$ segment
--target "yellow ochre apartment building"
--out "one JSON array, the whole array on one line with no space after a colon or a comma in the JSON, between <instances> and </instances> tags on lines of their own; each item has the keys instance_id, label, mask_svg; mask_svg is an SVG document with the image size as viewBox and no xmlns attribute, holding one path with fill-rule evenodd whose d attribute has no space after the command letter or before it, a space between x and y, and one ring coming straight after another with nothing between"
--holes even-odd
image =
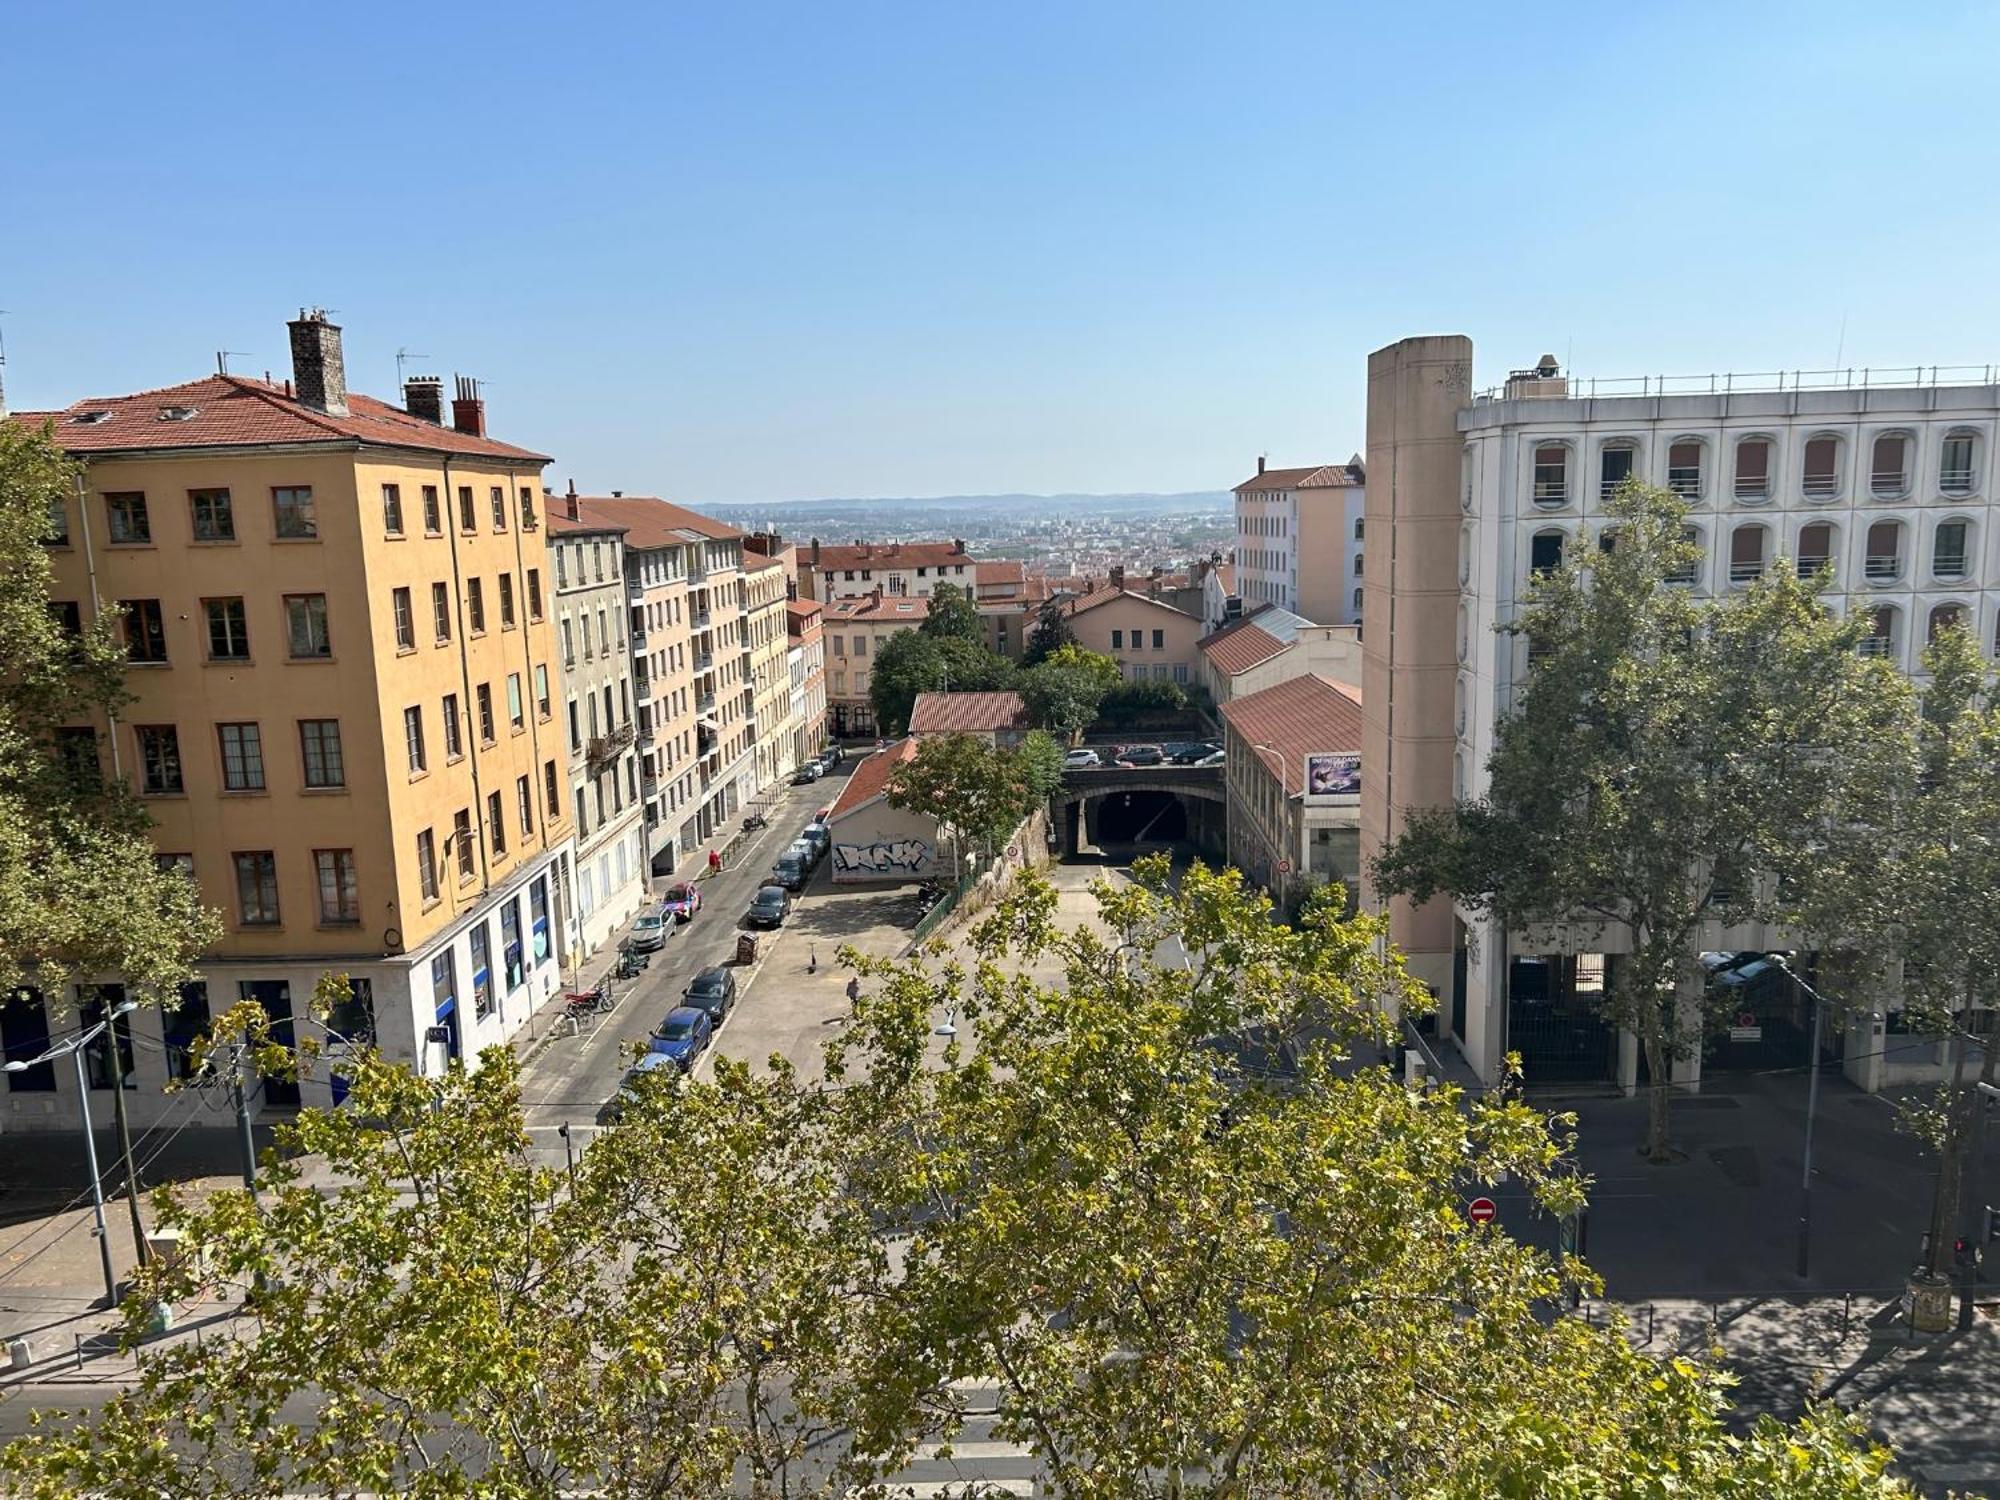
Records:
<instances>
[{"instance_id":1,"label":"yellow ochre apartment building","mask_svg":"<svg viewBox=\"0 0 2000 1500\"><path fill-rule=\"evenodd\" d=\"M290 323L293 377L281 385L227 375L33 414L83 466L77 491L51 527L57 608L84 621L106 610L122 616L132 701L115 720L77 727L71 744L132 784L153 818L160 859L184 865L224 920L224 935L175 1013L143 1008L129 1018L143 1045L124 1044L140 1119L177 1106L158 1086L186 1065L185 1042L241 997L302 1029L316 980L331 970L352 976L357 1002L329 1019L336 1039L365 1037L429 1075L506 1038L559 986L562 956L574 947L568 754L556 713L562 690L550 622L554 586L541 518L543 455L489 437L476 384L461 378L448 416L440 380L411 380L402 409L346 391L340 329L313 311ZM11 1076L0 1129L67 1127L75 1117L60 1074L21 1089ZM32 992L5 1007L10 1050L50 1007ZM268 1083L265 1104L300 1103L296 1086ZM338 1080L304 1084L307 1104L341 1092Z\"/></svg>"}]
</instances>

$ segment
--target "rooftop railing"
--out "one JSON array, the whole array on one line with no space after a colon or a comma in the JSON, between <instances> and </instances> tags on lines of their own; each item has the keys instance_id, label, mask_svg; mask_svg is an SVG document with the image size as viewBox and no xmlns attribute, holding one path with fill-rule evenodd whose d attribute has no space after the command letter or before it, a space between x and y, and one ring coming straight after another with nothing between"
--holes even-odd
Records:
<instances>
[{"instance_id":1,"label":"rooftop railing","mask_svg":"<svg viewBox=\"0 0 2000 1500\"><path fill-rule=\"evenodd\" d=\"M2000 364L1896 367L1850 367L1835 369L1712 373L1697 375L1648 375L1610 378L1569 376L1564 399L1777 393L1820 390L1921 389L1948 386L1974 386L2000 384ZM1475 405L1509 399L1504 384L1474 394ZM1525 400L1551 399L1545 396L1523 396Z\"/></svg>"}]
</instances>

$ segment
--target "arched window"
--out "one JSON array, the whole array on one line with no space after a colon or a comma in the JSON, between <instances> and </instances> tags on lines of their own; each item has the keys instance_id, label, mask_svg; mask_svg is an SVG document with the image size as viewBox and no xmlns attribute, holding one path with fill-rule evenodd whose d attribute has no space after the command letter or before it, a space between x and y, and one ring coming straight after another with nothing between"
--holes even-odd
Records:
<instances>
[{"instance_id":1,"label":"arched window","mask_svg":"<svg viewBox=\"0 0 2000 1500\"><path fill-rule=\"evenodd\" d=\"M1761 577L1765 569L1768 537L1767 528L1760 524L1737 526L1731 534L1729 576L1731 582L1741 584L1752 582Z\"/></svg>"},{"instance_id":2,"label":"arched window","mask_svg":"<svg viewBox=\"0 0 2000 1500\"><path fill-rule=\"evenodd\" d=\"M1467 691L1465 679L1461 676L1455 683L1455 694L1454 711L1455 733L1460 736L1465 735L1467 724Z\"/></svg>"},{"instance_id":3,"label":"arched window","mask_svg":"<svg viewBox=\"0 0 2000 1500\"><path fill-rule=\"evenodd\" d=\"M1356 553L1353 562L1353 572L1355 576L1362 576L1364 572L1365 553Z\"/></svg>"},{"instance_id":4,"label":"arched window","mask_svg":"<svg viewBox=\"0 0 2000 1500\"><path fill-rule=\"evenodd\" d=\"M1797 546L1796 567L1800 578L1811 578L1827 566L1836 562L1835 541L1835 528L1828 522L1813 522L1800 529Z\"/></svg>"},{"instance_id":5,"label":"arched window","mask_svg":"<svg viewBox=\"0 0 2000 1500\"><path fill-rule=\"evenodd\" d=\"M1841 475L1843 452L1842 438L1837 434L1818 434L1808 440L1804 450L1801 480L1801 492L1806 499L1823 500L1836 498L1842 491Z\"/></svg>"},{"instance_id":6,"label":"arched window","mask_svg":"<svg viewBox=\"0 0 2000 1500\"><path fill-rule=\"evenodd\" d=\"M1462 663L1467 661L1469 656L1470 626L1468 607L1462 604L1459 611L1458 626L1458 644L1457 648L1458 660Z\"/></svg>"},{"instance_id":7,"label":"arched window","mask_svg":"<svg viewBox=\"0 0 2000 1500\"><path fill-rule=\"evenodd\" d=\"M1459 557L1459 575L1461 586L1468 586L1471 580L1474 543L1474 533L1471 527L1462 527Z\"/></svg>"},{"instance_id":8,"label":"arched window","mask_svg":"<svg viewBox=\"0 0 2000 1500\"><path fill-rule=\"evenodd\" d=\"M1635 442L1621 439L1608 442L1599 451L1599 500L1608 500L1625 481L1633 476L1637 466L1638 449Z\"/></svg>"},{"instance_id":9,"label":"arched window","mask_svg":"<svg viewBox=\"0 0 2000 1500\"><path fill-rule=\"evenodd\" d=\"M1964 579L1969 571L1971 523L1963 518L1952 518L1939 522L1933 535L1932 572L1937 579L1952 580Z\"/></svg>"},{"instance_id":10,"label":"arched window","mask_svg":"<svg viewBox=\"0 0 2000 1500\"><path fill-rule=\"evenodd\" d=\"M1896 606L1884 604L1869 611L1870 631L1860 642L1861 654L1869 656L1890 657L1898 654L1897 638L1900 613Z\"/></svg>"},{"instance_id":11,"label":"arched window","mask_svg":"<svg viewBox=\"0 0 2000 1500\"><path fill-rule=\"evenodd\" d=\"M1739 502L1760 503L1771 498L1772 487L1774 444L1767 436L1743 438L1735 445L1734 458L1733 495Z\"/></svg>"},{"instance_id":12,"label":"arched window","mask_svg":"<svg viewBox=\"0 0 2000 1500\"><path fill-rule=\"evenodd\" d=\"M1354 523L1353 532L1353 538L1357 541L1364 540L1365 524L1365 517L1357 517Z\"/></svg>"},{"instance_id":13,"label":"arched window","mask_svg":"<svg viewBox=\"0 0 2000 1500\"><path fill-rule=\"evenodd\" d=\"M1879 498L1895 498L1907 494L1910 488L1909 461L1912 444L1909 434L1902 432L1887 432L1878 435L1872 444L1869 481L1870 494Z\"/></svg>"},{"instance_id":14,"label":"arched window","mask_svg":"<svg viewBox=\"0 0 2000 1500\"><path fill-rule=\"evenodd\" d=\"M1472 447L1468 445L1462 449L1461 460L1461 499L1462 509L1469 513L1474 509L1474 455Z\"/></svg>"},{"instance_id":15,"label":"arched window","mask_svg":"<svg viewBox=\"0 0 2000 1500\"><path fill-rule=\"evenodd\" d=\"M1620 532L1620 528L1613 526L1608 526L1601 529L1598 534L1598 545L1600 553L1609 554L1615 550Z\"/></svg>"},{"instance_id":16,"label":"arched window","mask_svg":"<svg viewBox=\"0 0 2000 1500\"><path fill-rule=\"evenodd\" d=\"M1570 478L1569 474L1570 448L1566 443L1545 443L1537 446L1534 452L1533 502L1541 508L1558 508L1568 503ZM1468 480L1467 494L1469 510L1470 485Z\"/></svg>"},{"instance_id":17,"label":"arched window","mask_svg":"<svg viewBox=\"0 0 2000 1500\"><path fill-rule=\"evenodd\" d=\"M1363 607L1363 588L1355 588L1352 594L1352 610L1359 615Z\"/></svg>"},{"instance_id":18,"label":"arched window","mask_svg":"<svg viewBox=\"0 0 2000 1500\"><path fill-rule=\"evenodd\" d=\"M1562 531L1553 529L1536 532L1531 540L1530 571L1536 574L1546 574L1558 570L1562 564L1565 535Z\"/></svg>"},{"instance_id":19,"label":"arched window","mask_svg":"<svg viewBox=\"0 0 2000 1500\"><path fill-rule=\"evenodd\" d=\"M1667 483L1670 490L1682 499L1697 500L1703 495L1703 467L1704 443L1698 438L1681 438L1672 443L1669 448Z\"/></svg>"},{"instance_id":20,"label":"arched window","mask_svg":"<svg viewBox=\"0 0 2000 1500\"><path fill-rule=\"evenodd\" d=\"M1943 603L1932 607L1928 618L1927 641L1934 644L1943 631L1964 625L1965 616L1964 607L1957 603Z\"/></svg>"},{"instance_id":21,"label":"arched window","mask_svg":"<svg viewBox=\"0 0 2000 1500\"><path fill-rule=\"evenodd\" d=\"M1705 548L1704 535L1699 527L1689 526L1683 530L1683 540L1694 552L1683 561L1668 568L1664 575L1665 581L1672 584L1697 585L1701 576L1701 563Z\"/></svg>"},{"instance_id":22,"label":"arched window","mask_svg":"<svg viewBox=\"0 0 2000 1500\"><path fill-rule=\"evenodd\" d=\"M1941 445L1938 482L1939 492L1951 496L1961 496L1973 494L1977 487L1977 466L1979 451L1979 436L1975 430L1958 429L1947 433Z\"/></svg>"},{"instance_id":23,"label":"arched window","mask_svg":"<svg viewBox=\"0 0 2000 1500\"><path fill-rule=\"evenodd\" d=\"M1466 795L1465 760L1462 752L1455 752L1453 759L1453 774L1454 798L1462 801Z\"/></svg>"},{"instance_id":24,"label":"arched window","mask_svg":"<svg viewBox=\"0 0 2000 1500\"><path fill-rule=\"evenodd\" d=\"M1902 540L1903 528L1901 521L1885 520L1872 524L1867 533L1865 559L1865 576L1873 582L1891 582L1901 577L1903 568Z\"/></svg>"}]
</instances>

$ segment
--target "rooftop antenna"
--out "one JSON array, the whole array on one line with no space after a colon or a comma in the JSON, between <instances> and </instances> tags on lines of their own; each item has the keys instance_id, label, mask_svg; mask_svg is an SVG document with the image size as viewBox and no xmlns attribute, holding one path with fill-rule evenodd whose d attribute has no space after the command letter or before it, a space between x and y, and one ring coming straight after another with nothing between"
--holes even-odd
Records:
<instances>
[{"instance_id":1,"label":"rooftop antenna","mask_svg":"<svg viewBox=\"0 0 2000 1500\"><path fill-rule=\"evenodd\" d=\"M217 371L219 375L225 376L230 373L227 366L227 360L231 357L249 357L249 351L239 351L217 350L216 355Z\"/></svg>"},{"instance_id":2,"label":"rooftop antenna","mask_svg":"<svg viewBox=\"0 0 2000 1500\"><path fill-rule=\"evenodd\" d=\"M1834 368L1837 372L1840 368L1844 354L1844 347L1845 331L1849 315L1844 311L1841 321Z\"/></svg>"},{"instance_id":3,"label":"rooftop antenna","mask_svg":"<svg viewBox=\"0 0 2000 1500\"><path fill-rule=\"evenodd\" d=\"M421 353L414 353L400 346L396 353L397 375L396 390L400 393L404 387L404 368L407 363L418 360L427 360L431 356Z\"/></svg>"}]
</instances>

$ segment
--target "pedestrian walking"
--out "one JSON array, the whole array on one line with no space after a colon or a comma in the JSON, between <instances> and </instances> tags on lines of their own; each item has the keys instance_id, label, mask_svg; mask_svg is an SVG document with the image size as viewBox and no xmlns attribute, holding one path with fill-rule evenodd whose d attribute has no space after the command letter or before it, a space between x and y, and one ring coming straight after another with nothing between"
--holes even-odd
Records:
<instances>
[{"instance_id":1,"label":"pedestrian walking","mask_svg":"<svg viewBox=\"0 0 2000 1500\"><path fill-rule=\"evenodd\" d=\"M722 869L722 858L718 851L711 849L707 856L709 872L712 876L719 874Z\"/></svg>"},{"instance_id":2,"label":"pedestrian walking","mask_svg":"<svg viewBox=\"0 0 2000 1500\"><path fill-rule=\"evenodd\" d=\"M858 975L850 977L846 987L846 995L850 1005L857 1004L860 996L860 985Z\"/></svg>"}]
</instances>

